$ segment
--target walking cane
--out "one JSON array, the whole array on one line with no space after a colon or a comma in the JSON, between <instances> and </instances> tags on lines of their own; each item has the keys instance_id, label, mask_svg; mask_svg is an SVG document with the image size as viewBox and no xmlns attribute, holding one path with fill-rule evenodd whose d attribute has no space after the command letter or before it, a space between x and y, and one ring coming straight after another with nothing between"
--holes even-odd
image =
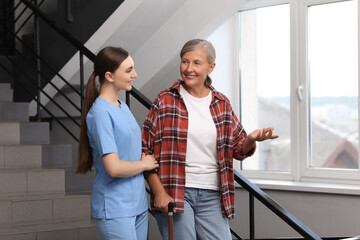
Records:
<instances>
[{"instance_id":1,"label":"walking cane","mask_svg":"<svg viewBox=\"0 0 360 240\"><path fill-rule=\"evenodd\" d=\"M173 224L173 211L175 206L176 208L176 203L174 202L169 202L168 205L168 224L169 236L169 240L173 240L174 239Z\"/></svg>"}]
</instances>

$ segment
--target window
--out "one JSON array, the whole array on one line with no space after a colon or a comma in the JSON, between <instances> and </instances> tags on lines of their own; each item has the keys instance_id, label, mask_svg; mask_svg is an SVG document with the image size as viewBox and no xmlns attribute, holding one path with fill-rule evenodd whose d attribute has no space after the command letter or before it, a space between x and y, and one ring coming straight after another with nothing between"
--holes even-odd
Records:
<instances>
[{"instance_id":1,"label":"window","mask_svg":"<svg viewBox=\"0 0 360 240\"><path fill-rule=\"evenodd\" d=\"M267 126L274 126L277 134L282 135L279 139L259 144L254 157L249 161L244 161L242 165L243 169L250 170L279 171L284 171L289 172L291 167L290 144L290 47L290 21L289 4L281 5L245 11L240 14L241 35L240 42L241 55L240 58L241 80L241 87L242 91L241 106L242 113L241 121L246 128L255 129Z\"/></svg>"},{"instance_id":2,"label":"window","mask_svg":"<svg viewBox=\"0 0 360 240\"><path fill-rule=\"evenodd\" d=\"M356 15L357 9L355 0L335 3L311 6L308 9L308 61L310 104L311 113L310 114L310 139L311 159L309 167L319 167L357 169L359 167L358 162L358 99L357 54L357 32Z\"/></svg>"},{"instance_id":3,"label":"window","mask_svg":"<svg viewBox=\"0 0 360 240\"><path fill-rule=\"evenodd\" d=\"M296 180L307 178L341 178L345 180L360 179L359 163L358 92L358 52L358 0L339 1L329 0L306 1L300 0L277 4L264 6L259 2L258 6L241 10L239 15L240 29L240 53L241 121L248 132L258 128L274 126L276 134L280 135L279 139L260 143L255 156L241 164L241 170L250 177L291 179Z\"/></svg>"}]
</instances>

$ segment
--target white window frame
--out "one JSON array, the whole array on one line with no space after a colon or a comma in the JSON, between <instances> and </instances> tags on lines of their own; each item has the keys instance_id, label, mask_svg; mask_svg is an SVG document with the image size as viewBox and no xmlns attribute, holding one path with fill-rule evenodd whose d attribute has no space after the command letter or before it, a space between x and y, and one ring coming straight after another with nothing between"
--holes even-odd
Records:
<instances>
[{"instance_id":1,"label":"white window frame","mask_svg":"<svg viewBox=\"0 0 360 240\"><path fill-rule=\"evenodd\" d=\"M282 4L289 4L290 10L290 82L290 92L291 134L291 172L255 171L241 170L242 174L249 178L285 180L300 182L317 182L330 183L353 184L359 185L360 173L360 161L359 164L359 169L336 169L314 168L309 168L310 155L309 142L309 102L307 52L307 29L308 7L314 5L339 2L346 0L255 0L248 0L238 11L243 11ZM300 85L303 85L303 100L299 101L297 94L297 90ZM358 31L358 59L360 55L360 31ZM358 0L358 13L360 13L360 4ZM360 17L358 17L358 26L360 26ZM360 61L358 61L358 70L360 66ZM358 93L360 93L360 84L358 84L359 88ZM357 106L360 108L360 100ZM358 112L360 120L360 110ZM357 147L360 151L360 146Z\"/></svg>"}]
</instances>

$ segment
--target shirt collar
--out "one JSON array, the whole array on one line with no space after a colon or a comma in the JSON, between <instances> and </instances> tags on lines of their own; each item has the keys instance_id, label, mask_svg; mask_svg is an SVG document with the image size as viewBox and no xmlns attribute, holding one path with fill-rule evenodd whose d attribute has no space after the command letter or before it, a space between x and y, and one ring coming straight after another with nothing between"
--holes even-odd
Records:
<instances>
[{"instance_id":1,"label":"shirt collar","mask_svg":"<svg viewBox=\"0 0 360 240\"><path fill-rule=\"evenodd\" d=\"M214 99L217 98L219 100L225 101L225 99L222 94L215 89L212 85L210 85L210 89L212 92L212 101L216 100ZM183 80L179 79L173 83L170 87L169 90L172 91L177 91L177 94L181 95L180 94L180 84L182 84Z\"/></svg>"}]
</instances>

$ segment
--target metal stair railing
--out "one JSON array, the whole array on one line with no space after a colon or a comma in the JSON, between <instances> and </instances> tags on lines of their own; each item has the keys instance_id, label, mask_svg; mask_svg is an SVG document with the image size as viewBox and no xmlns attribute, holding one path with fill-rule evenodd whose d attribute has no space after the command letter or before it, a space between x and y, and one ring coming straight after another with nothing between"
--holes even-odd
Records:
<instances>
[{"instance_id":1,"label":"metal stair railing","mask_svg":"<svg viewBox=\"0 0 360 240\"><path fill-rule=\"evenodd\" d=\"M79 122L74 119L65 109L50 96L41 88L37 89L48 98L50 102L51 102L63 113L77 126L80 127ZM42 108L46 113L50 115L52 119L59 123L60 126L64 128L64 129L72 138L77 139L77 137L63 124L56 118L54 114L53 114L40 102L39 98L34 98L38 106ZM59 94L65 98L75 109L81 112L81 110L73 101L69 99L67 95L63 93L60 89L44 76L44 75L41 71L37 73L45 80L60 93ZM16 54L26 61L26 62L30 68L35 69L35 66L32 65L32 59L29 59L18 51L19 50L15 49L15 54ZM36 88L38 87L38 83L30 76L24 70L23 74L29 82ZM5 56L8 60L10 62L15 66L21 69L21 66L12 58L8 56L5 52L1 51L1 54ZM15 83L20 84L20 85L28 95L30 98L32 95L28 89L19 81ZM22 40L15 36L15 38L23 44L23 47L25 47L32 51L34 51L30 47L25 44ZM7 71L7 73L15 79L16 77L15 75ZM37 58L41 60L45 64L46 64L41 58L34 53ZM74 89L74 93L78 91L70 85L70 87ZM57 74L61 79L63 79L61 75Z\"/></svg>"},{"instance_id":2,"label":"metal stair railing","mask_svg":"<svg viewBox=\"0 0 360 240\"><path fill-rule=\"evenodd\" d=\"M246 190L249 192L249 211L250 233L250 238L251 240L255 239L255 226L254 203L254 198L258 199L261 203L283 220L291 227L307 240L320 240L322 239L300 221L291 214L272 199L269 195L264 192L254 184L238 172L239 171L234 170L234 175L235 181L239 184Z\"/></svg>"},{"instance_id":3,"label":"metal stair railing","mask_svg":"<svg viewBox=\"0 0 360 240\"><path fill-rule=\"evenodd\" d=\"M38 103L44 110L45 111L62 127L63 127L66 132L71 136L74 138L76 138L76 136L54 115L42 104L36 99L35 99ZM0 67L4 70L11 76L14 78L15 78L14 74L7 69L4 65L0 63ZM32 95L30 91L20 82L18 84L22 85L22 86L27 94L30 96Z\"/></svg>"},{"instance_id":4,"label":"metal stair railing","mask_svg":"<svg viewBox=\"0 0 360 240\"><path fill-rule=\"evenodd\" d=\"M69 119L79 128L79 122L72 116L59 104L55 102L53 98L46 93L40 83L45 82L50 85L76 110L77 110L79 115L81 115L84 92L84 56L93 62L95 58L95 55L81 43L65 30L59 27L51 20L47 16L39 7L45 1L43 0L38 4L36 0L20 0L14 8L13 12L14 16L17 9L20 12L17 16L13 24L15 27L15 21L19 21L21 17L26 18L23 16L30 8L31 12L22 23L18 23L19 27L12 32L10 29L6 29L22 47L32 54L36 59L36 65L28 64L28 66L37 72L37 94L32 98L36 101L37 107L37 115L38 121L42 121L41 111L45 111L50 117L52 119L59 123L59 117L56 118L54 114L50 114L50 110L45 106L41 104L40 93L46 97ZM38 26L39 18L48 25L75 48L79 51L80 78L79 83L80 87L80 91L76 90L68 81L48 64L40 55L38 50L40 45L38 33L35 33L35 50L30 46L27 45L18 35L21 30L29 21L33 16L34 20L34 26ZM47 77L43 73L40 67L40 65L44 66L56 76L76 94L80 99L80 103L76 103L73 101ZM130 95L131 95L146 107L150 108L151 102L141 93L134 87L130 92L126 92L126 101L129 106L130 102ZM78 141L78 137L73 134L73 131L69 130L64 124L59 124L65 131L69 133L71 137ZM27 59L19 50L15 50L15 53L23 58L27 62L35 62L31 59ZM30 84L35 85L34 81L31 77L24 74ZM24 84L22 88L26 91L29 96L32 96ZM20 4L24 4L24 8L19 10ZM7 58L10 62L14 63L13 59Z\"/></svg>"},{"instance_id":5,"label":"metal stair railing","mask_svg":"<svg viewBox=\"0 0 360 240\"><path fill-rule=\"evenodd\" d=\"M19 0L22 2L29 8L39 17L50 26L63 37L71 43L80 53L80 76L84 76L83 75L83 71L82 66L83 66L83 62L82 60L84 55L90 60L93 62L95 58L95 54L93 53L81 43L65 30L60 28L53 22L49 19L47 17L42 11L29 1L27 0ZM131 91L127 92L127 98L126 98L129 102L129 94L131 95L137 100L145 106L150 108L152 102L139 92L134 86ZM79 78L82 86L84 81L83 77Z\"/></svg>"},{"instance_id":6,"label":"metal stair railing","mask_svg":"<svg viewBox=\"0 0 360 240\"><path fill-rule=\"evenodd\" d=\"M55 70L40 56L34 51L32 47L28 46L23 40L13 33L11 32L9 33L27 50L32 53L32 54L36 59L40 60L41 63L49 69L58 77L75 93L80 96L81 92L76 89L61 75ZM63 93L53 82L44 75L42 71L39 71L39 72L44 80L58 91L73 107L79 111L82 109L78 106ZM23 59L28 62L30 67L32 67L36 71L35 66L32 66L33 59L28 59L28 57L24 56L19 50L15 49L15 53Z\"/></svg>"},{"instance_id":7,"label":"metal stair railing","mask_svg":"<svg viewBox=\"0 0 360 240\"><path fill-rule=\"evenodd\" d=\"M49 85L53 88L77 111L79 116L81 113L81 104L74 102L52 82L50 78L45 76L43 71L41 71L40 64L44 66L62 81L71 89L73 93L76 93L79 98L82 99L83 94L79 91L54 69L41 57L38 51L40 45L37 41L39 32L35 33L35 49L25 43L19 35L20 31L28 24L31 17L35 18L34 21L35 30L38 30L38 18L34 11L28 11L30 8L25 4L21 10L20 5L24 2L20 1L16 4L11 13L14 17L17 9L19 13L14 21L8 26L10 27L5 26L7 33L11 35L17 42L22 47L22 51L26 51L32 54L26 54L15 48L14 52L18 58L23 60L28 68L36 72L37 77L36 80L25 71L22 72L28 82L37 89L37 93L35 97L24 84L23 85L19 80L16 85L19 86L24 90L26 95L36 101L38 121L41 121L40 109L48 114L52 120L54 120L73 138L78 142L78 137L67 127L60 121L59 117L57 117L45 106L41 104L40 93L42 93L52 103L69 119L70 119L75 126L80 127L79 123L61 104L56 102L53 97L48 95L41 86L42 81ZM3 53L11 63L21 69L22 67L17 64L13 57L9 57L4 51ZM37 0L33 1L27 1L27 4L36 4L34 6L38 9L44 1L43 0L36 6ZM21 22L17 23L21 18L26 19ZM15 29L15 24L20 25ZM15 76L9 74L15 80ZM29 16L24 16L26 12ZM14 30L10 30L9 28L14 28Z\"/></svg>"}]
</instances>

